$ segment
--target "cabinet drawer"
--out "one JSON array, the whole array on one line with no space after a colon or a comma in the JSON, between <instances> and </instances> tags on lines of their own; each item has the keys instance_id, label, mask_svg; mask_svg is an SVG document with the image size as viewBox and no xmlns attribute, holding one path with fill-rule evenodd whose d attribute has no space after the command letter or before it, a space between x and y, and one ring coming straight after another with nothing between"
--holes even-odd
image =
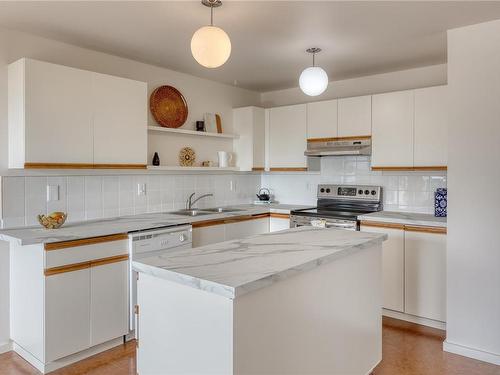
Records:
<instances>
[{"instance_id":1,"label":"cabinet drawer","mask_svg":"<svg viewBox=\"0 0 500 375\"><path fill-rule=\"evenodd\" d=\"M128 254L128 236L123 234L72 241L49 244L45 244L45 269L72 264L76 264L89 261L121 255Z\"/></svg>"}]
</instances>

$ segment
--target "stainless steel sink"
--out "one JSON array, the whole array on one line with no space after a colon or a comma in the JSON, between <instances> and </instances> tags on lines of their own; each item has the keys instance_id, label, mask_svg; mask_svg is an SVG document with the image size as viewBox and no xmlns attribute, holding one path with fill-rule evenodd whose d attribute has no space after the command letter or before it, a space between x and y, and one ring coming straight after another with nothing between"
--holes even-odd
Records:
<instances>
[{"instance_id":1,"label":"stainless steel sink","mask_svg":"<svg viewBox=\"0 0 500 375\"><path fill-rule=\"evenodd\" d=\"M206 211L212 213L228 213L244 211L246 210L234 208L228 207L218 207L216 208L211 208L203 209L201 210Z\"/></svg>"},{"instance_id":2,"label":"stainless steel sink","mask_svg":"<svg viewBox=\"0 0 500 375\"><path fill-rule=\"evenodd\" d=\"M170 212L170 214L186 216L191 216L208 215L214 213L212 212L207 212L207 210L191 209L185 209L181 210Z\"/></svg>"}]
</instances>

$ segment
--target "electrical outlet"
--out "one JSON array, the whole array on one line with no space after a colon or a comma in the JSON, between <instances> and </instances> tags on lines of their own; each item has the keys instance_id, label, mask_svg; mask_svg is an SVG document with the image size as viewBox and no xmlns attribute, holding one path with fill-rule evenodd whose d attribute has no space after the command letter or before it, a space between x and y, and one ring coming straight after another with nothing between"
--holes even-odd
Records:
<instances>
[{"instance_id":1,"label":"electrical outlet","mask_svg":"<svg viewBox=\"0 0 500 375\"><path fill-rule=\"evenodd\" d=\"M137 186L137 195L140 196L145 196L146 194L146 184L144 183L138 183Z\"/></svg>"},{"instance_id":2,"label":"electrical outlet","mask_svg":"<svg viewBox=\"0 0 500 375\"><path fill-rule=\"evenodd\" d=\"M236 181L230 180L230 191L234 191L232 192L236 191Z\"/></svg>"},{"instance_id":3,"label":"electrical outlet","mask_svg":"<svg viewBox=\"0 0 500 375\"><path fill-rule=\"evenodd\" d=\"M59 185L47 185L47 202L58 201L59 199Z\"/></svg>"}]
</instances>

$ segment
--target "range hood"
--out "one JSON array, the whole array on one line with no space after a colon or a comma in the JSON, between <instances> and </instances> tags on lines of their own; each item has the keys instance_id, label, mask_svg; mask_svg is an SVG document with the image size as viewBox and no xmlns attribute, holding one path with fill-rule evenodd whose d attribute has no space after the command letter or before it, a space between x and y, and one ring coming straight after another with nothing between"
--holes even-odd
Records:
<instances>
[{"instance_id":1,"label":"range hood","mask_svg":"<svg viewBox=\"0 0 500 375\"><path fill-rule=\"evenodd\" d=\"M348 140L344 139L335 140L335 139L330 140L326 139L316 139L308 140L307 145L307 149L304 153L305 156L312 157L337 156L356 155L371 155L371 139L363 137L358 139L353 138Z\"/></svg>"}]
</instances>

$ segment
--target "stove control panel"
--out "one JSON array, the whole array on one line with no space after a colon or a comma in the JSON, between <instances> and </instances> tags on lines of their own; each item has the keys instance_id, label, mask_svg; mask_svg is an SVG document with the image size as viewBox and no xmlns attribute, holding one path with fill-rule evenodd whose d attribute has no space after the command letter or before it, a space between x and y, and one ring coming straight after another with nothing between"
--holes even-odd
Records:
<instances>
[{"instance_id":1,"label":"stove control panel","mask_svg":"<svg viewBox=\"0 0 500 375\"><path fill-rule=\"evenodd\" d=\"M381 201L381 192L382 188L379 186L357 185L341 185L319 184L318 189L317 197L323 199L327 198L338 199L346 199L344 200L355 199L377 201Z\"/></svg>"}]
</instances>

